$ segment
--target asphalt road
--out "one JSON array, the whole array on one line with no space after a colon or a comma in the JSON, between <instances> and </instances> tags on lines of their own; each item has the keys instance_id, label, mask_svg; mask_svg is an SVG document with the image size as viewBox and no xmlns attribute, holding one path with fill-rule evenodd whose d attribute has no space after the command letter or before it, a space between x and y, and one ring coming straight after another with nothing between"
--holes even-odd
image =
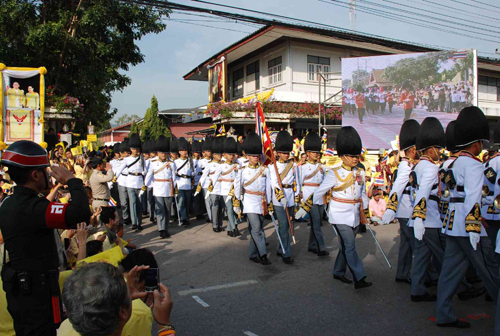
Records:
<instances>
[{"instance_id":1,"label":"asphalt road","mask_svg":"<svg viewBox=\"0 0 500 336\"><path fill-rule=\"evenodd\" d=\"M229 237L225 232L216 233L203 221L192 220L189 228L183 228L171 224L169 230L173 237L163 240L159 239L156 229L146 218L142 233L133 233L127 227L126 238L132 238L138 246L147 248L154 252L160 266L162 282L170 288L174 305L171 320L179 335L412 335L493 335L494 319L494 306L482 297L464 302L454 298L454 308L459 316L471 322L473 328L464 330L438 328L432 320L435 315L435 303L414 303L410 301L410 285L394 282L399 242L397 225L372 227L394 268L389 268L369 232L358 235L356 243L358 253L363 261L368 281L375 283L369 288L355 290L353 285L344 284L332 279L333 263L338 251L338 241L331 227L324 221L323 230L329 255L321 258L307 251L309 228L306 223L295 223L295 235L298 243L292 246L293 265L286 265L276 255L277 238L272 223L267 223L265 231L269 241L268 252L273 265L263 266L248 260L249 237L246 223L238 224L243 236L236 238ZM431 293L435 293L436 288L430 288Z\"/></svg>"}]
</instances>

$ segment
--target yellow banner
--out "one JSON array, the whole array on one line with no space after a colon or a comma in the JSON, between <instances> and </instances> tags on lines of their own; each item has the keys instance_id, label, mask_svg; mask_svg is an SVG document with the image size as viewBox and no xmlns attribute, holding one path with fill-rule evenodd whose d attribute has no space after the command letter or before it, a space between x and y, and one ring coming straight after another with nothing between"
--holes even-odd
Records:
<instances>
[{"instance_id":1,"label":"yellow banner","mask_svg":"<svg viewBox=\"0 0 500 336\"><path fill-rule=\"evenodd\" d=\"M34 141L34 111L31 111L23 109L7 109L6 112L7 120L6 124L7 128L7 141L12 142L22 140L29 140Z\"/></svg>"},{"instance_id":2,"label":"yellow banner","mask_svg":"<svg viewBox=\"0 0 500 336\"><path fill-rule=\"evenodd\" d=\"M87 142L97 142L97 135L93 134L93 135L88 134L90 135L87 135Z\"/></svg>"}]
</instances>

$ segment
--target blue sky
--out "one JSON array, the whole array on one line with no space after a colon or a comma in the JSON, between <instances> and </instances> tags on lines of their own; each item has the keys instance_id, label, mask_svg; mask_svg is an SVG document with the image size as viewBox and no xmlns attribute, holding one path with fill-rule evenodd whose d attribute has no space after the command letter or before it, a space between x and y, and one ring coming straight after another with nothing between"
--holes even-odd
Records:
<instances>
[{"instance_id":1,"label":"blue sky","mask_svg":"<svg viewBox=\"0 0 500 336\"><path fill-rule=\"evenodd\" d=\"M244 37L257 29L237 23L193 21L189 24L167 20L167 28L159 35L149 35L138 41L138 45L145 57L145 62L130 69L127 73L133 83L122 91L114 94L111 106L118 109L118 117L124 114L136 114L142 117L149 106L153 94L158 98L160 109L181 108L189 108L207 104L207 82L184 81L183 76L203 61L230 44ZM460 22L463 29L469 29L465 25L477 26L464 20L477 21L486 30L482 33L499 37L482 37L498 41L498 43L483 41L476 38L463 37L374 16L357 11L357 31L412 42L459 49L473 48L478 50L480 56L495 57L500 58L500 55L495 55L495 49L500 48L500 20L492 18L500 18L500 4L498 0L358 0L358 6L367 6L369 2L385 6L397 7L395 3L401 4L398 8L415 12L409 6L431 11L435 14L422 12L422 20L429 20L424 17L430 15L456 22ZM308 20L350 29L349 10L344 8L315 0L220 0L211 0L215 3L235 6ZM236 10L202 4L186 0L172 1L177 3L232 12ZM212 21L218 19L204 18L173 13L170 19L205 20ZM438 15L437 13L465 19L461 20ZM263 15L240 12L245 15L259 16ZM216 29L197 25L204 25L222 28ZM446 8L436 3L451 7ZM338 0L342 2L349 0Z\"/></svg>"}]
</instances>

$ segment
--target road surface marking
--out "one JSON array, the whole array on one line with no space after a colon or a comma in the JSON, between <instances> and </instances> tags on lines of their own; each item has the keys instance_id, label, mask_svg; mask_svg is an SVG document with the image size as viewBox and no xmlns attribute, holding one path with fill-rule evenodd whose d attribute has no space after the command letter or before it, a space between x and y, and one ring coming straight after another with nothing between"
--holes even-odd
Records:
<instances>
[{"instance_id":1,"label":"road surface marking","mask_svg":"<svg viewBox=\"0 0 500 336\"><path fill-rule=\"evenodd\" d=\"M245 331L244 334L248 336L259 336L257 335L256 334L249 331Z\"/></svg>"},{"instance_id":2,"label":"road surface marking","mask_svg":"<svg viewBox=\"0 0 500 336\"><path fill-rule=\"evenodd\" d=\"M209 305L205 302L198 296L192 296L199 304L206 308L207 307L209 307Z\"/></svg>"},{"instance_id":3,"label":"road surface marking","mask_svg":"<svg viewBox=\"0 0 500 336\"><path fill-rule=\"evenodd\" d=\"M179 291L178 294L182 296L187 295L188 295L195 293L199 293L216 290L229 288L259 283L255 280L246 280L248 281L244 281L226 284L201 288Z\"/></svg>"}]
</instances>

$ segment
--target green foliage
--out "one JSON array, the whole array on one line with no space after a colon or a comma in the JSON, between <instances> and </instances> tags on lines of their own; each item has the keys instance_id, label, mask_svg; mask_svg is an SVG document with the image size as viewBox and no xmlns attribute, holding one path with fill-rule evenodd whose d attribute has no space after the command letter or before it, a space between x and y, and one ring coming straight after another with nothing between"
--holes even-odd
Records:
<instances>
[{"instance_id":1,"label":"green foliage","mask_svg":"<svg viewBox=\"0 0 500 336\"><path fill-rule=\"evenodd\" d=\"M143 123L141 125L141 137L142 141L146 141L151 139L156 140L161 134L171 139L171 134L169 129L164 122L162 118L159 114L158 101L154 95L151 100L151 107L147 109L144 119Z\"/></svg>"},{"instance_id":2,"label":"green foliage","mask_svg":"<svg viewBox=\"0 0 500 336\"><path fill-rule=\"evenodd\" d=\"M137 121L133 121L132 126L131 124L130 134L131 134L135 133L140 134L140 130L139 125L135 122Z\"/></svg>"},{"instance_id":3,"label":"green foliage","mask_svg":"<svg viewBox=\"0 0 500 336\"><path fill-rule=\"evenodd\" d=\"M352 86L355 87L360 84L364 86L368 85L370 77L370 73L363 69L359 69L352 72Z\"/></svg>"},{"instance_id":4,"label":"green foliage","mask_svg":"<svg viewBox=\"0 0 500 336\"><path fill-rule=\"evenodd\" d=\"M117 126L119 126L130 123L131 122L140 120L140 118L138 115L134 114L129 116L128 114L124 114L116 119L114 124Z\"/></svg>"},{"instance_id":5,"label":"green foliage","mask_svg":"<svg viewBox=\"0 0 500 336\"><path fill-rule=\"evenodd\" d=\"M160 20L169 14L168 10L126 3L116 0L47 0L43 1L31 0L0 0L0 35L2 39L0 46L0 61L8 66L27 67L45 66L48 71L46 77L46 86L52 86L62 96L67 95L78 98L79 102L83 104L83 110L75 113L77 131L84 133L86 126L90 120L98 130L108 125L116 110L109 110L113 92L121 90L131 83L131 79L122 72L128 70L130 65L136 65L144 61L144 56L135 42L148 33L160 33L167 26Z\"/></svg>"}]
</instances>

